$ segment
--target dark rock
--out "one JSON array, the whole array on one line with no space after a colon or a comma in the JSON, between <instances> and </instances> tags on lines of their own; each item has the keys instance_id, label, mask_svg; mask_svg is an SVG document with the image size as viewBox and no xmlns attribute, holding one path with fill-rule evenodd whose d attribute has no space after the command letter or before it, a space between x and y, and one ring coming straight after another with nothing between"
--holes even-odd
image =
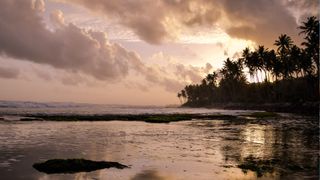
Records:
<instances>
[{"instance_id":1,"label":"dark rock","mask_svg":"<svg viewBox=\"0 0 320 180\"><path fill-rule=\"evenodd\" d=\"M96 161L94 161L82 159L53 159L41 163L37 163L33 164L33 167L37 170L48 174L63 173L71 173L84 172L88 172L106 168L115 168L120 169L129 168L128 166L121 164L117 162Z\"/></svg>"}]
</instances>

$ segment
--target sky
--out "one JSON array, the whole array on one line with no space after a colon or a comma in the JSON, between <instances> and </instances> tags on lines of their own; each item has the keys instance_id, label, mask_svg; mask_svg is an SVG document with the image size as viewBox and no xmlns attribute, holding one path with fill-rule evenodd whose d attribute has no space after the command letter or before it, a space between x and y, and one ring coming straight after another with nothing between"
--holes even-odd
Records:
<instances>
[{"instance_id":1,"label":"sky","mask_svg":"<svg viewBox=\"0 0 320 180\"><path fill-rule=\"evenodd\" d=\"M297 28L308 16L314 15L318 16L318 0L182 0L0 0L0 100L38 101L43 102L74 102L104 104L141 105L167 105L180 104L176 93L188 84L197 83L208 74L220 68L226 58L238 58L245 47L253 49L259 45L263 45L269 48L276 48L272 45L279 35L284 33L292 37L295 43L299 45L302 39Z\"/></svg>"}]
</instances>

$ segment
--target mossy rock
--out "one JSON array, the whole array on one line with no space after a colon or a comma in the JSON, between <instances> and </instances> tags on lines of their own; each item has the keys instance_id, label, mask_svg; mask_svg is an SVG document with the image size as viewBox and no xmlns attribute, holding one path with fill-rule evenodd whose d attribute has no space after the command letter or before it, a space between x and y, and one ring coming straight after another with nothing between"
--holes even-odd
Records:
<instances>
[{"instance_id":1,"label":"mossy rock","mask_svg":"<svg viewBox=\"0 0 320 180\"><path fill-rule=\"evenodd\" d=\"M130 115L132 114L124 115L105 114L103 115L36 115L30 116L26 118L22 118L21 121L35 121L39 120L44 121L111 121L115 120L120 121L142 121L150 123L167 123L172 122L192 120L192 119L199 120L201 119L206 120L231 120L239 118L236 116L229 115L213 114L209 115L195 114L152 114Z\"/></svg>"},{"instance_id":2,"label":"mossy rock","mask_svg":"<svg viewBox=\"0 0 320 180\"><path fill-rule=\"evenodd\" d=\"M173 122L186 120L190 120L192 119L191 116L181 115L154 115L156 116L151 116L147 117L144 119L142 119L146 122L153 123L168 123Z\"/></svg>"},{"instance_id":3,"label":"mossy rock","mask_svg":"<svg viewBox=\"0 0 320 180\"><path fill-rule=\"evenodd\" d=\"M106 168L115 168L120 169L129 168L128 166L121 164L117 162L97 161L94 161L82 159L53 159L41 163L37 163L33 164L33 167L37 170L48 174L63 173L71 173L84 172L88 172Z\"/></svg>"},{"instance_id":4,"label":"mossy rock","mask_svg":"<svg viewBox=\"0 0 320 180\"><path fill-rule=\"evenodd\" d=\"M253 113L252 113L248 115L245 116L247 116L257 118L267 118L278 117L279 115L279 114L272 112L255 112Z\"/></svg>"}]
</instances>

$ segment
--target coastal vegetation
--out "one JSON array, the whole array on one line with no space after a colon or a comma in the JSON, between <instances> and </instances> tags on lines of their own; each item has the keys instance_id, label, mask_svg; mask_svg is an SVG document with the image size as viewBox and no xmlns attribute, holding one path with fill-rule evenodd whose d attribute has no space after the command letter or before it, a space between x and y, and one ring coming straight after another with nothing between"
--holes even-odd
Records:
<instances>
[{"instance_id":1,"label":"coastal vegetation","mask_svg":"<svg viewBox=\"0 0 320 180\"><path fill-rule=\"evenodd\" d=\"M274 43L276 49L269 49L260 44L254 51L246 47L239 58L235 59L228 58L225 60L222 68L214 72L209 74L198 84L191 84L184 87L177 95L184 106L195 107L206 107L221 103L265 104L288 103L293 104L298 108L307 103L317 103L319 100L319 20L315 17L309 17L299 28L300 34L304 39L300 47L294 44L293 40L287 34L281 34ZM249 78L247 78L245 71L247 73ZM314 111L318 111L317 107Z\"/></svg>"}]
</instances>

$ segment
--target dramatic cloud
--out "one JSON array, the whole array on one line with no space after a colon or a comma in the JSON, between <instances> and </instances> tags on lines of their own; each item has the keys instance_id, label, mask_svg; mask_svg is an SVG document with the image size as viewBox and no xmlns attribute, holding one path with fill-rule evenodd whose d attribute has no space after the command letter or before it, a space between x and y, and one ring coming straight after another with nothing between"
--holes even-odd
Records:
<instances>
[{"instance_id":1,"label":"dramatic cloud","mask_svg":"<svg viewBox=\"0 0 320 180\"><path fill-rule=\"evenodd\" d=\"M315 0L284 0L284 2L297 17L300 22L303 21L305 21L307 17L312 16L319 16L318 10L319 12L319 1Z\"/></svg>"},{"instance_id":2,"label":"dramatic cloud","mask_svg":"<svg viewBox=\"0 0 320 180\"><path fill-rule=\"evenodd\" d=\"M287 33L294 38L294 40L298 39L297 32L297 22L294 16L289 10L290 7L297 11L308 8L316 9L318 3L315 1L275 0L243 0L239 1L229 0L185 0L181 1L165 0L95 0L61 0L59 1L71 2L82 5L95 12L106 15L110 19L114 19L123 25L131 29L142 39L150 43L160 43L169 39L174 39L185 30L190 30L190 27L208 26L214 28L219 27L223 29L230 35L237 38L248 39L267 46L272 46L274 40L282 33ZM314 10L308 14L315 14Z\"/></svg>"},{"instance_id":3,"label":"dramatic cloud","mask_svg":"<svg viewBox=\"0 0 320 180\"><path fill-rule=\"evenodd\" d=\"M92 10L101 14L107 15L110 19L114 19L123 25L130 28L134 32L142 39L149 43L158 44L164 41L175 39L184 25L213 24L220 15L220 12L215 10L215 7L206 6L206 2L202 0L201 1L187 0L180 1L164 0L134 0L136 1L128 0L103 0L105 1L97 0L57 0L69 3L71 2L83 5Z\"/></svg>"},{"instance_id":4,"label":"dramatic cloud","mask_svg":"<svg viewBox=\"0 0 320 180\"><path fill-rule=\"evenodd\" d=\"M92 94L91 102L101 102L110 99L117 103L120 98L123 103L130 102L145 103L152 98L162 103L173 103L177 91L187 84L194 83L199 83L206 74L221 66L224 59L228 56L235 58L240 56L239 52L246 46L253 47L256 43L270 47L281 33L287 33L299 45L297 25L308 16L317 14L319 2L311 0L0 0L0 58L1 98L8 98L15 99L17 94L24 94L25 98L37 97L44 100L56 97L65 100L71 93L73 101L79 99L86 100L90 99L88 93ZM46 91L51 91L50 98ZM103 100L101 96L109 96Z\"/></svg>"},{"instance_id":5,"label":"dramatic cloud","mask_svg":"<svg viewBox=\"0 0 320 180\"><path fill-rule=\"evenodd\" d=\"M192 82L200 81L202 75L213 67L208 65L204 68L198 68L191 66L178 65L176 69L180 69L183 75L175 76L165 67L161 67L144 64L141 60L139 55L133 52L127 50L117 43L110 43L107 38L106 34L102 32L97 32L90 30L85 30L71 23L66 23L62 11L56 10L51 13L49 18L54 26L54 30L49 30L41 17L41 13L44 9L43 1L1 0L0 5L0 53L9 57L32 62L39 64L46 64L58 69L62 69L70 73L67 77L62 78L62 83L69 85L77 85L81 80L82 75L89 76L102 81L106 80L115 82L128 76L129 72L135 73L142 76L145 81L162 86L169 91L177 91L186 83L183 81ZM8 77L15 76L14 72L10 70L0 69L2 72L2 76ZM49 75L45 76L39 71L34 72L45 79L52 79ZM176 66L176 65L169 64L168 66Z\"/></svg>"},{"instance_id":6,"label":"dramatic cloud","mask_svg":"<svg viewBox=\"0 0 320 180\"><path fill-rule=\"evenodd\" d=\"M42 9L37 1L1 0L0 5L0 53L4 54L11 57L43 64L48 64L54 67L70 71L83 73L94 77L101 80L114 80L128 75L128 61L140 58L134 53L126 50L118 44L111 44L107 39L105 34L101 32L86 31L72 24L64 24L62 12L57 10L51 14L51 18L54 24L59 27L53 31L48 30L42 20L39 14Z\"/></svg>"}]
</instances>

